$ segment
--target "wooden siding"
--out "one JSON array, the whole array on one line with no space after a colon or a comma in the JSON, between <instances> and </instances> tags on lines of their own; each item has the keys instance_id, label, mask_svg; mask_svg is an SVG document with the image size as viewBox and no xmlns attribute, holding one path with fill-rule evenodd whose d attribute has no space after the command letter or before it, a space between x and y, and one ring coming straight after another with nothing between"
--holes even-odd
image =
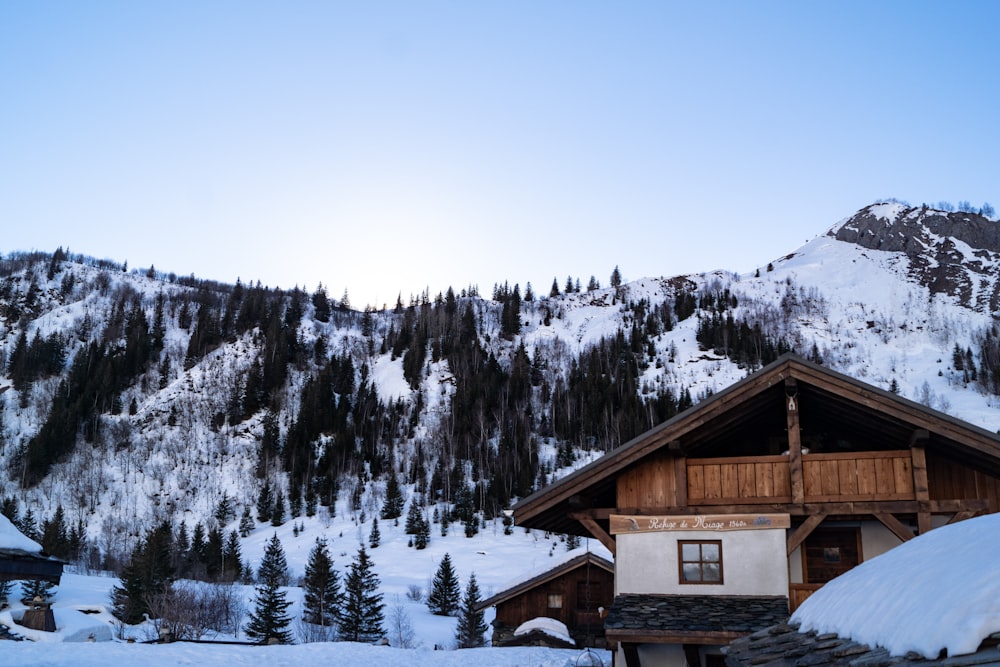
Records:
<instances>
[{"instance_id":1,"label":"wooden siding","mask_svg":"<svg viewBox=\"0 0 1000 667\"><path fill-rule=\"evenodd\" d=\"M909 449L892 451L810 454L802 456L802 475L806 502L830 502L915 500L912 457ZM783 503L792 502L790 458L786 456L760 456L687 460L688 502L694 505L717 505ZM975 496L953 496L957 498Z\"/></svg>"},{"instance_id":2,"label":"wooden siding","mask_svg":"<svg viewBox=\"0 0 1000 667\"><path fill-rule=\"evenodd\" d=\"M631 508L649 507L661 508L678 506L677 487L675 468L677 459L668 453L663 452L652 455L638 465L622 473L617 480L617 506Z\"/></svg>"},{"instance_id":3,"label":"wooden siding","mask_svg":"<svg viewBox=\"0 0 1000 667\"><path fill-rule=\"evenodd\" d=\"M598 611L599 606L610 610L614 596L613 573L594 565L584 565L539 585L496 605L495 628L511 631L526 621L538 617L549 617L560 621L566 625L573 635L585 635L587 630L594 634L603 634L603 626ZM562 607L558 609L548 608L549 594L562 595ZM590 600L585 599L588 583L590 587Z\"/></svg>"},{"instance_id":4,"label":"wooden siding","mask_svg":"<svg viewBox=\"0 0 1000 667\"><path fill-rule=\"evenodd\" d=\"M972 498L985 499L989 504L988 513L1000 512L1000 478L962 464L952 458L931 450L927 450L927 471L929 494L931 500L967 499Z\"/></svg>"}]
</instances>

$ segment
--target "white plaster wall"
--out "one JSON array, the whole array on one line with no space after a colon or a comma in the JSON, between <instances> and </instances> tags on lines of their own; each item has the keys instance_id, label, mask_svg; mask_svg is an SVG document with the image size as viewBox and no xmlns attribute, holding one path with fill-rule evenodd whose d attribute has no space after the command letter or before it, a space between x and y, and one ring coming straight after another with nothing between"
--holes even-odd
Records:
<instances>
[{"instance_id":1,"label":"white plaster wall","mask_svg":"<svg viewBox=\"0 0 1000 667\"><path fill-rule=\"evenodd\" d=\"M625 533L617 535L616 573L615 580L616 594L631 593L705 595L788 595L788 570L786 556L786 529L761 529L740 531L672 531L640 533ZM724 584L679 584L678 545L679 540L722 540Z\"/></svg>"},{"instance_id":2,"label":"white plaster wall","mask_svg":"<svg viewBox=\"0 0 1000 667\"><path fill-rule=\"evenodd\" d=\"M862 522L861 526L862 548L862 560L867 561L900 545L902 541L879 521Z\"/></svg>"},{"instance_id":3,"label":"white plaster wall","mask_svg":"<svg viewBox=\"0 0 1000 667\"><path fill-rule=\"evenodd\" d=\"M795 549L789 556L788 560L789 564L789 577L790 583L799 584L803 583L802 553L801 546Z\"/></svg>"}]
</instances>

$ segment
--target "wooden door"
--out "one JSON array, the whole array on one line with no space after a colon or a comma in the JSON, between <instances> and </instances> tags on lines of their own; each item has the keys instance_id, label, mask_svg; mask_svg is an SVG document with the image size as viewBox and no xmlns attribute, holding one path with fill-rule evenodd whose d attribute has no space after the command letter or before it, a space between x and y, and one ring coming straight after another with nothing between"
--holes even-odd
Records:
<instances>
[{"instance_id":1,"label":"wooden door","mask_svg":"<svg viewBox=\"0 0 1000 667\"><path fill-rule=\"evenodd\" d=\"M857 566L863 559L860 528L854 527L830 527L820 526L807 537L802 546L803 584L823 584Z\"/></svg>"}]
</instances>

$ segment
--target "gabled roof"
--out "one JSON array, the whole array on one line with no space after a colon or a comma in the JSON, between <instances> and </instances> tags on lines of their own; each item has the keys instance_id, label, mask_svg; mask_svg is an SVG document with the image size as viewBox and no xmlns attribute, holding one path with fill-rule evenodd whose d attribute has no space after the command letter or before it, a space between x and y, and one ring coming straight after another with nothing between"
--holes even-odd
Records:
<instances>
[{"instance_id":1,"label":"gabled roof","mask_svg":"<svg viewBox=\"0 0 1000 667\"><path fill-rule=\"evenodd\" d=\"M926 448L945 451L969 465L1000 475L1000 438L986 430L791 354L787 354L764 368L615 449L603 457L527 497L514 505L515 524L557 532L584 534L582 527L567 514L591 507L616 507L616 476L647 457L663 450L691 457L753 455L764 451L733 451L733 447L748 445L748 439L760 434L783 434L787 425L785 407L789 395L795 395L803 425L818 434L827 433L847 434L856 443L842 442L830 443L850 449L906 449L917 431L927 432Z\"/></svg>"},{"instance_id":2,"label":"gabled roof","mask_svg":"<svg viewBox=\"0 0 1000 667\"><path fill-rule=\"evenodd\" d=\"M614 573L614 565L609 561L588 551L587 551L564 562L540 574L528 578L480 602L477 606L477 610L485 609L507 601L521 594L567 573L584 566L591 565L601 568L612 574Z\"/></svg>"}]
</instances>

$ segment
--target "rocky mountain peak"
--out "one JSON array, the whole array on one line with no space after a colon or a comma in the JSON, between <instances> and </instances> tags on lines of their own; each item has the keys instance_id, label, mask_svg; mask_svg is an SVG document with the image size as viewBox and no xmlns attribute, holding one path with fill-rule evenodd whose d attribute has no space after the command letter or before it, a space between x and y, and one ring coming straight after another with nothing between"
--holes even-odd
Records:
<instances>
[{"instance_id":1,"label":"rocky mountain peak","mask_svg":"<svg viewBox=\"0 0 1000 667\"><path fill-rule=\"evenodd\" d=\"M973 212L949 212L924 206L914 207L898 203L880 203L864 208L828 233L836 239L871 249L904 254L909 259L911 277L934 292L954 296L962 305L980 312L997 313L1000 308L1000 222Z\"/></svg>"}]
</instances>

